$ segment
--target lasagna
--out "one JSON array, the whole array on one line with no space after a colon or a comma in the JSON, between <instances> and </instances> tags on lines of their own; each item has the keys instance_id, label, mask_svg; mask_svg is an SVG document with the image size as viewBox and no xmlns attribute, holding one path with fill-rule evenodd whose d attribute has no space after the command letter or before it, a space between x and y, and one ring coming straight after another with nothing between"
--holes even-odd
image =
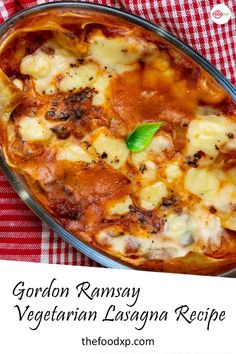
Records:
<instances>
[{"instance_id":1,"label":"lasagna","mask_svg":"<svg viewBox=\"0 0 236 354\"><path fill-rule=\"evenodd\" d=\"M124 20L110 15L83 10L51 10L26 17L9 29L0 41L0 142L5 159L12 170L24 180L34 197L52 217L71 233L88 244L133 267L140 269L197 274L219 274L236 266L236 105L223 89L198 65L167 42L148 31ZM137 139L142 139L147 127L157 122L160 126L140 150L133 151L128 142L130 135L138 131Z\"/></svg>"}]
</instances>

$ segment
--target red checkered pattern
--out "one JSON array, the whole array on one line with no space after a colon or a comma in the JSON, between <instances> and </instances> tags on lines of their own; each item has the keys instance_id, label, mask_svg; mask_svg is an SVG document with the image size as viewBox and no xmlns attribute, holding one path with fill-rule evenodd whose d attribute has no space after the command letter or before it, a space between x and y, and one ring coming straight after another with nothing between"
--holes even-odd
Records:
<instances>
[{"instance_id":1,"label":"red checkered pattern","mask_svg":"<svg viewBox=\"0 0 236 354\"><path fill-rule=\"evenodd\" d=\"M116 7L136 14L156 23L191 45L214 65L234 84L236 83L236 0L224 1L231 11L233 15L226 25L218 25L212 22L210 15L210 10L214 5L223 1L209 0L98 0L92 2ZM0 171L0 259L78 265L97 266L97 264L78 252L56 235L29 210L14 192ZM0 23L21 9L49 1L41 0L0 0Z\"/></svg>"}]
</instances>

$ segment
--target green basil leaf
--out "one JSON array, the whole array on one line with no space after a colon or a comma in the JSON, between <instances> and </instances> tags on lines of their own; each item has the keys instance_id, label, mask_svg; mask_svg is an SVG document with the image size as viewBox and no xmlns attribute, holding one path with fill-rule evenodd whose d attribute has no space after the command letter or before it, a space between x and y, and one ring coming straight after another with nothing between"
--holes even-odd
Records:
<instances>
[{"instance_id":1,"label":"green basil leaf","mask_svg":"<svg viewBox=\"0 0 236 354\"><path fill-rule=\"evenodd\" d=\"M131 151L135 152L139 152L146 148L150 143L158 129L160 128L162 123L160 122L156 122L158 123L146 123L139 126L132 131L129 135L126 142L127 146Z\"/></svg>"}]
</instances>

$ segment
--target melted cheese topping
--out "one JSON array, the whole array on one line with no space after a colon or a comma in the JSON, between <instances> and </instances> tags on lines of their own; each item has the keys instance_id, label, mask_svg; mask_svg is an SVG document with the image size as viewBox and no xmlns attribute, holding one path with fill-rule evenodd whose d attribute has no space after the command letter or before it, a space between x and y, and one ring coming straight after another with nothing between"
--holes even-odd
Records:
<instances>
[{"instance_id":1,"label":"melted cheese topping","mask_svg":"<svg viewBox=\"0 0 236 354\"><path fill-rule=\"evenodd\" d=\"M78 64L78 58L71 52L59 46L57 42L53 39L44 43L44 45L38 49L32 54L25 56L21 62L20 69L22 74L28 75L32 76L36 91L41 94L53 95L57 92L62 92L77 91L86 87L90 87L95 89L93 100L93 105L101 105L105 103L107 88L109 87L111 76L106 73L101 73L97 65L92 62L88 62L83 64ZM16 79L15 84L22 89L19 80ZM46 48L49 52L44 52Z\"/></svg>"},{"instance_id":2,"label":"melted cheese topping","mask_svg":"<svg viewBox=\"0 0 236 354\"><path fill-rule=\"evenodd\" d=\"M188 137L187 155L194 155L197 151L202 151L210 157L215 158L218 154L219 148L227 142L229 141L227 134L231 131L232 127L232 123L226 119L222 117L210 116L206 116L206 117L193 120L190 124L188 130L187 139Z\"/></svg>"},{"instance_id":3,"label":"melted cheese topping","mask_svg":"<svg viewBox=\"0 0 236 354\"><path fill-rule=\"evenodd\" d=\"M173 182L182 176L183 174L179 166L178 162L175 162L167 164L165 171L165 174L168 182L171 183Z\"/></svg>"},{"instance_id":4,"label":"melted cheese topping","mask_svg":"<svg viewBox=\"0 0 236 354\"><path fill-rule=\"evenodd\" d=\"M115 228L111 229L107 229L100 232L96 235L96 239L98 243L102 244L106 244L109 250L115 253L126 254L137 254L144 257L148 259L161 259L166 260L177 257L183 257L190 251L186 248L180 247L176 243L171 241L167 241L162 238L148 237L141 237L137 235L127 234L123 234L121 237L119 230Z\"/></svg>"},{"instance_id":5,"label":"melted cheese topping","mask_svg":"<svg viewBox=\"0 0 236 354\"><path fill-rule=\"evenodd\" d=\"M94 35L90 39L90 54L93 59L102 66L111 71L115 71L120 74L126 71L134 70L138 65L138 61L141 57L144 51L151 53L154 49L153 45L148 45L142 40L138 41L134 38L129 36L112 38L106 38L103 34L99 33Z\"/></svg>"},{"instance_id":6,"label":"melted cheese topping","mask_svg":"<svg viewBox=\"0 0 236 354\"><path fill-rule=\"evenodd\" d=\"M169 237L172 239L176 240L176 241L184 246L189 244L190 242L191 244L192 232L192 225L191 220L189 216L185 214L181 214L183 215L171 215L167 218L167 222L165 224L164 233Z\"/></svg>"},{"instance_id":7,"label":"melted cheese topping","mask_svg":"<svg viewBox=\"0 0 236 354\"><path fill-rule=\"evenodd\" d=\"M45 48L50 51L51 50L53 54L48 54L41 49L41 47L39 48L33 53L23 58L20 65L20 70L22 74L29 75L33 77L35 88L38 93L54 94L57 90L57 85L55 81L56 76L63 75L70 70L70 65L77 65L77 59L71 51L64 49L60 46L54 40L50 40L43 44Z\"/></svg>"},{"instance_id":8,"label":"melted cheese topping","mask_svg":"<svg viewBox=\"0 0 236 354\"><path fill-rule=\"evenodd\" d=\"M219 180L216 178L214 174L206 169L198 169L192 168L186 173L185 180L185 188L190 192L202 199L211 201L215 196L218 193L220 186Z\"/></svg>"},{"instance_id":9,"label":"melted cheese topping","mask_svg":"<svg viewBox=\"0 0 236 354\"><path fill-rule=\"evenodd\" d=\"M94 147L99 156L107 163L113 167L113 168L118 169L124 165L128 157L129 153L129 151L125 143L122 139L117 139L112 136L107 130L102 128L95 132L95 136L92 144L93 144Z\"/></svg>"},{"instance_id":10,"label":"melted cheese topping","mask_svg":"<svg viewBox=\"0 0 236 354\"><path fill-rule=\"evenodd\" d=\"M157 182L155 183L150 185L144 188L139 192L140 202L142 207L147 210L152 210L158 206L161 202L163 197L164 199L168 194L167 188L163 182Z\"/></svg>"},{"instance_id":11,"label":"melted cheese topping","mask_svg":"<svg viewBox=\"0 0 236 354\"><path fill-rule=\"evenodd\" d=\"M152 152L156 154L158 154L166 150L168 150L172 148L172 144L171 139L168 135L164 135L160 134L160 135L155 136L150 144L147 149L147 150Z\"/></svg>"},{"instance_id":12,"label":"melted cheese topping","mask_svg":"<svg viewBox=\"0 0 236 354\"><path fill-rule=\"evenodd\" d=\"M21 73L26 75L30 75L37 79L42 78L49 74L52 68L52 61L48 55L40 50L38 50L38 51L34 53L23 58L22 62L21 63Z\"/></svg>"},{"instance_id":13,"label":"melted cheese topping","mask_svg":"<svg viewBox=\"0 0 236 354\"><path fill-rule=\"evenodd\" d=\"M226 174L219 170L211 171L204 169L190 169L186 175L185 180L185 188L192 193L198 196L204 204L209 206L213 205L218 211L219 217L215 218L211 215L201 216L197 217L196 225L196 229L204 231L197 231L200 236L205 232L214 239L215 234L215 241L211 241L219 245L220 242L218 237L220 233L213 232L213 228L216 224L221 231L221 225L231 230L235 230L235 220L236 214L232 207L234 205L236 198L236 184L230 183ZM206 236L204 239L206 243L210 240ZM212 221L212 224L207 225Z\"/></svg>"},{"instance_id":14,"label":"melted cheese topping","mask_svg":"<svg viewBox=\"0 0 236 354\"><path fill-rule=\"evenodd\" d=\"M201 208L195 208L195 209L192 215L193 225L193 230L194 238L195 240L207 245L208 243L215 245L215 246L219 246L220 244L223 231L220 218L217 216L208 212Z\"/></svg>"},{"instance_id":15,"label":"melted cheese topping","mask_svg":"<svg viewBox=\"0 0 236 354\"><path fill-rule=\"evenodd\" d=\"M132 153L131 158L131 162L139 172L139 176L142 184L146 184L148 182L153 182L158 179L158 167L154 160L157 158L165 160L165 152L173 148L172 139L166 134L157 134L153 139L149 145L146 149L140 152L136 153Z\"/></svg>"},{"instance_id":16,"label":"melted cheese topping","mask_svg":"<svg viewBox=\"0 0 236 354\"><path fill-rule=\"evenodd\" d=\"M57 154L57 160L65 160L73 162L85 162L89 163L92 162L93 158L83 149L78 145L70 143L65 143L59 150Z\"/></svg>"},{"instance_id":17,"label":"melted cheese topping","mask_svg":"<svg viewBox=\"0 0 236 354\"><path fill-rule=\"evenodd\" d=\"M132 205L132 199L128 195L125 199L116 203L111 205L109 208L109 212L111 215L116 214L122 215L128 213L130 209L129 207Z\"/></svg>"},{"instance_id":18,"label":"melted cheese topping","mask_svg":"<svg viewBox=\"0 0 236 354\"><path fill-rule=\"evenodd\" d=\"M140 172L141 172L140 176L142 180L142 183L151 182L155 181L157 178L157 167L155 163L151 161L147 160L147 161L139 166Z\"/></svg>"},{"instance_id":19,"label":"melted cheese topping","mask_svg":"<svg viewBox=\"0 0 236 354\"><path fill-rule=\"evenodd\" d=\"M98 76L97 79L93 85L93 87L96 91L97 93L94 95L92 104L93 103L95 105L100 105L104 104L106 98L106 94L109 86L110 84L110 79L109 75L105 74L102 75Z\"/></svg>"},{"instance_id":20,"label":"melted cheese topping","mask_svg":"<svg viewBox=\"0 0 236 354\"><path fill-rule=\"evenodd\" d=\"M214 202L215 206L221 210L224 211L230 208L230 207L236 200L236 185L232 183L226 183L220 190L218 194L215 195Z\"/></svg>"},{"instance_id":21,"label":"melted cheese topping","mask_svg":"<svg viewBox=\"0 0 236 354\"><path fill-rule=\"evenodd\" d=\"M141 163L143 163L148 159L148 155L147 151L143 151L136 153L132 153L132 161L135 166L135 167L139 169Z\"/></svg>"},{"instance_id":22,"label":"melted cheese topping","mask_svg":"<svg viewBox=\"0 0 236 354\"><path fill-rule=\"evenodd\" d=\"M185 179L185 188L189 191L197 196L207 205L212 204L218 208L223 211L229 209L230 205L233 204L236 199L236 185L228 182L227 174L221 173L214 173L217 171L210 171L206 169L190 169L187 173ZM216 172L221 172L220 170Z\"/></svg>"},{"instance_id":23,"label":"melted cheese topping","mask_svg":"<svg viewBox=\"0 0 236 354\"><path fill-rule=\"evenodd\" d=\"M39 117L29 117L25 116L27 117L22 118L19 123L19 131L21 136L23 140L30 142L47 140L51 137L52 133Z\"/></svg>"},{"instance_id":24,"label":"melted cheese topping","mask_svg":"<svg viewBox=\"0 0 236 354\"><path fill-rule=\"evenodd\" d=\"M77 90L81 88L90 87L92 87L95 80L97 76L98 71L97 67L93 64L86 64L80 66L76 68L68 69L64 77L60 82L59 86L59 90L62 92L67 92L70 90Z\"/></svg>"},{"instance_id":25,"label":"melted cheese topping","mask_svg":"<svg viewBox=\"0 0 236 354\"><path fill-rule=\"evenodd\" d=\"M204 207L200 206L195 207L191 214L184 214L180 215L172 214L168 217L164 227L164 234L184 247L188 246L190 250L195 250L197 245L208 245L219 246L221 242L221 238L223 233L223 229L221 225L221 221L219 217L206 211Z\"/></svg>"}]
</instances>

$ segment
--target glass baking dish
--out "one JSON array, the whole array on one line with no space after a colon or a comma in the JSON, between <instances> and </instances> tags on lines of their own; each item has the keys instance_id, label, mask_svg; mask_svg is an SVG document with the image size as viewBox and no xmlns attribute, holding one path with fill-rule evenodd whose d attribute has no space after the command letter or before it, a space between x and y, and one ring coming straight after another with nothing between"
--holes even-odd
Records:
<instances>
[{"instance_id":1,"label":"glass baking dish","mask_svg":"<svg viewBox=\"0 0 236 354\"><path fill-rule=\"evenodd\" d=\"M7 30L26 17L36 13L58 9L67 10L84 10L99 13L107 14L118 17L133 23L150 31L171 44L180 51L189 57L209 73L225 90L234 101L236 101L236 88L213 66L202 56L188 45L183 42L170 33L160 27L145 20L139 17L114 8L96 4L75 2L65 2L63 1L44 4L40 5L21 11L3 23L0 27L0 36L2 37ZM49 215L41 206L32 195L29 189L21 178L13 172L7 164L0 147L0 168L14 189L20 197L32 211L67 242L87 256L97 262L106 267L124 269L133 269L132 267L125 264L100 251L80 240L62 226ZM220 275L228 277L236 277L236 269Z\"/></svg>"}]
</instances>

